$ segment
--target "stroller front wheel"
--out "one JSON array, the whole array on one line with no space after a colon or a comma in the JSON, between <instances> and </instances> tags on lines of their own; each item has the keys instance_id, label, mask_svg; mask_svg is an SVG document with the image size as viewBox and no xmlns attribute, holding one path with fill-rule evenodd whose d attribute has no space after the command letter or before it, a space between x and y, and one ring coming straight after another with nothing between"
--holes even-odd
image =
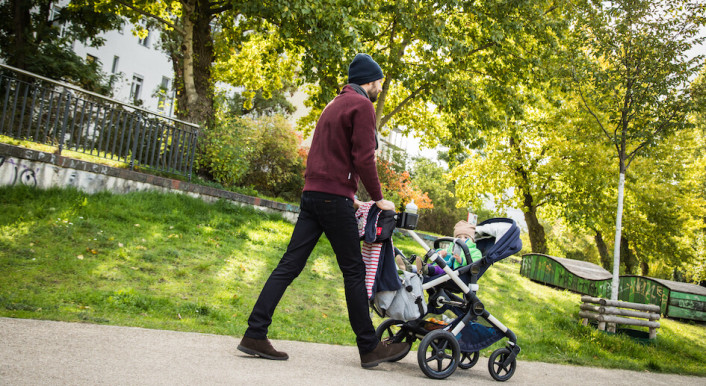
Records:
<instances>
[{"instance_id":1,"label":"stroller front wheel","mask_svg":"<svg viewBox=\"0 0 706 386\"><path fill-rule=\"evenodd\" d=\"M510 362L506 364L506 360L511 352L508 348L501 348L494 351L488 359L488 366L491 376L498 381L506 381L512 377L515 371L516 365L516 359L514 359Z\"/></svg>"},{"instance_id":2,"label":"stroller front wheel","mask_svg":"<svg viewBox=\"0 0 706 386\"><path fill-rule=\"evenodd\" d=\"M459 364L460 352L460 346L454 335L448 331L439 329L432 331L425 336L420 343L418 350L418 362L421 369L429 378L436 379L443 379L448 377L455 371Z\"/></svg>"},{"instance_id":3,"label":"stroller front wheel","mask_svg":"<svg viewBox=\"0 0 706 386\"><path fill-rule=\"evenodd\" d=\"M478 362L479 358L479 353L480 352L477 351L473 352L465 352L461 353L461 357L459 365L460 368L465 370L468 369L472 368Z\"/></svg>"}]
</instances>

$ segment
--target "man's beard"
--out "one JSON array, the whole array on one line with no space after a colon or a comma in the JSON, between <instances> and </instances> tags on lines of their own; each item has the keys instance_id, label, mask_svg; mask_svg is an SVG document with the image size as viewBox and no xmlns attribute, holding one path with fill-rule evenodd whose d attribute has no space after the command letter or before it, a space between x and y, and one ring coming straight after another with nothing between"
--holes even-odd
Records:
<instances>
[{"instance_id":1,"label":"man's beard","mask_svg":"<svg viewBox=\"0 0 706 386\"><path fill-rule=\"evenodd\" d=\"M369 96L369 100L373 103L377 101L378 95L380 93L376 92L373 94L372 92L368 92Z\"/></svg>"}]
</instances>

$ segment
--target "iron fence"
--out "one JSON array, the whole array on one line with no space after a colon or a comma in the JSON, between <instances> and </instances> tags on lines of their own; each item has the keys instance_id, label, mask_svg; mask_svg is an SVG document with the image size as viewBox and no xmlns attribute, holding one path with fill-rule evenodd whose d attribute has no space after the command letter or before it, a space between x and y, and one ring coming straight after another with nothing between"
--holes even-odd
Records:
<instances>
[{"instance_id":1,"label":"iron fence","mask_svg":"<svg viewBox=\"0 0 706 386\"><path fill-rule=\"evenodd\" d=\"M56 146L59 152L66 149L128 164L131 169L139 168L186 176L191 181L194 156L199 130L197 125L160 115L151 111L96 94L65 83L56 81L0 63L0 98L1 104L0 135Z\"/></svg>"}]
</instances>

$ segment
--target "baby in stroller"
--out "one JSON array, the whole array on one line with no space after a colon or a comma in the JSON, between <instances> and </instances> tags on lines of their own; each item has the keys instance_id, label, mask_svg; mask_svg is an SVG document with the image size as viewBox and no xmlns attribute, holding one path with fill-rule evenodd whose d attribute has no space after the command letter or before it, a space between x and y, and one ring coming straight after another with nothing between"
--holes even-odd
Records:
<instances>
[{"instance_id":1,"label":"baby in stroller","mask_svg":"<svg viewBox=\"0 0 706 386\"><path fill-rule=\"evenodd\" d=\"M466 244L469 251L470 260L468 259L460 246L450 242L445 249L440 248L436 250L446 263L453 271L468 264L470 262L479 261L482 257L481 251L476 248L475 239L475 225L462 220L455 224L453 234L455 238ZM435 276L444 274L444 270L433 262L426 264L415 255L411 255L410 258L405 258L402 253L398 253L395 258L397 266L402 270L421 273L425 276Z\"/></svg>"},{"instance_id":2,"label":"baby in stroller","mask_svg":"<svg viewBox=\"0 0 706 386\"><path fill-rule=\"evenodd\" d=\"M428 251L424 257L426 263L432 263L444 273L425 277L423 284L419 285L419 292L425 291L429 300L424 301L424 293L418 294L424 304L413 318L390 318L383 321L376 330L377 336L383 341L412 343L420 339L417 358L421 370L430 378L443 379L454 373L457 368L468 369L477 364L480 350L504 338L508 339L507 346L494 351L488 360L488 369L494 380L503 381L510 379L515 371L517 355L520 351L515 334L489 313L476 295L478 288L478 280L492 264L519 251L522 245L518 226L513 220L502 218L491 219L477 225L475 235L476 247L482 257L474 259L466 242L457 238L441 238L434 241L434 248L430 248L412 229L416 229L416 216L405 216L403 212L399 216L397 227L407 229L407 233ZM459 248L468 264L452 269L439 251L442 242L448 242ZM405 283L400 291L411 291L414 286ZM446 321L440 321L430 315L441 315ZM404 272L404 281L414 274ZM445 316L449 313L453 314L452 319Z\"/></svg>"}]
</instances>

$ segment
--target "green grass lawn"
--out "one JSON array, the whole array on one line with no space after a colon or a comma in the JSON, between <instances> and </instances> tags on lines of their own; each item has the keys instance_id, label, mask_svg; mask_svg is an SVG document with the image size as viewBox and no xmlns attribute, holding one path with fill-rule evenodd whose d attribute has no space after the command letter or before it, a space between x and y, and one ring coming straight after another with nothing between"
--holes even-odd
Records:
<instances>
[{"instance_id":1,"label":"green grass lawn","mask_svg":"<svg viewBox=\"0 0 706 386\"><path fill-rule=\"evenodd\" d=\"M105 193L90 195L73 190L54 189L46 191L19 186L0 189L0 316L96 323L241 336L246 326L246 320L264 282L286 248L293 226L277 216L224 202L209 204L185 195L142 192L120 195ZM706 329L704 325L663 319L655 342L647 346L623 336L610 335L581 325L578 316L580 295L539 285L519 275L518 257L494 265L481 280L478 295L490 312L516 333L521 347L520 360L537 361L706 376ZM349 345L354 344L354 336L348 322L341 275L328 242L324 238L314 250L305 269L286 293L275 314L270 338ZM394 241L396 246L407 253L423 254L423 250L410 239L398 235ZM496 346L482 352L486 357Z\"/></svg>"}]
</instances>

